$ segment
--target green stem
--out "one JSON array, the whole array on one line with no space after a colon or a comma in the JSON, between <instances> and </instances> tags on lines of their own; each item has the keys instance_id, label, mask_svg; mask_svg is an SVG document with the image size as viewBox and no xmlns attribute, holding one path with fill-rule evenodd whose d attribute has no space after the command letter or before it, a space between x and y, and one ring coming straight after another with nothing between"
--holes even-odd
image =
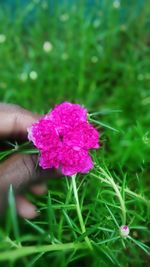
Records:
<instances>
[{"instance_id":1,"label":"green stem","mask_svg":"<svg viewBox=\"0 0 150 267\"><path fill-rule=\"evenodd\" d=\"M58 239L61 240L62 238L62 234L63 230L61 229L63 229L64 217L63 212L60 219L60 221L58 229ZM71 186L69 188L66 198L65 205L69 204L72 192L72 183Z\"/></svg>"},{"instance_id":2,"label":"green stem","mask_svg":"<svg viewBox=\"0 0 150 267\"><path fill-rule=\"evenodd\" d=\"M120 205L122 213L122 225L125 225L126 223L126 210L125 203L119 190L118 185L114 182L113 178L108 175L102 168L99 168L101 172L106 178L106 179L113 188L120 203ZM104 180L103 177L102 179Z\"/></svg>"},{"instance_id":3,"label":"green stem","mask_svg":"<svg viewBox=\"0 0 150 267\"><path fill-rule=\"evenodd\" d=\"M120 192L117 186L112 178L108 177L108 179L110 182L113 188L116 193L117 196L120 203L120 205L122 212L122 225L125 225L126 223L126 209L124 201Z\"/></svg>"},{"instance_id":4,"label":"green stem","mask_svg":"<svg viewBox=\"0 0 150 267\"><path fill-rule=\"evenodd\" d=\"M8 260L13 261L19 258L30 255L35 253L39 253L43 252L44 253L52 251L62 251L76 249L86 249L87 247L86 243L84 242L80 243L72 243L60 244L56 244L40 246L39 247L33 246L21 247L17 249L5 252L0 253L0 261Z\"/></svg>"},{"instance_id":5,"label":"green stem","mask_svg":"<svg viewBox=\"0 0 150 267\"><path fill-rule=\"evenodd\" d=\"M76 175L73 175L72 178L72 183L74 195L76 203L76 208L79 221L82 233L83 235L86 231L86 230L82 215L80 207L78 193L76 185ZM90 241L88 237L89 236L85 236L85 241L90 249L92 250L92 246Z\"/></svg>"},{"instance_id":6,"label":"green stem","mask_svg":"<svg viewBox=\"0 0 150 267\"><path fill-rule=\"evenodd\" d=\"M17 144L13 146L14 147L7 150L1 151L0 154L0 160L2 160L11 155L15 153L31 154L39 154L39 150L33 147L31 143L30 142L26 142L23 144L19 145Z\"/></svg>"},{"instance_id":7,"label":"green stem","mask_svg":"<svg viewBox=\"0 0 150 267\"><path fill-rule=\"evenodd\" d=\"M125 188L124 191L129 195L137 198L149 205L150 203L150 201L143 196L134 192L128 188ZM91 173L92 176L96 178L102 182L106 183L107 185L111 186L110 180L109 182L108 180L97 175L93 173ZM118 185L116 185L120 191L121 187Z\"/></svg>"}]
</instances>

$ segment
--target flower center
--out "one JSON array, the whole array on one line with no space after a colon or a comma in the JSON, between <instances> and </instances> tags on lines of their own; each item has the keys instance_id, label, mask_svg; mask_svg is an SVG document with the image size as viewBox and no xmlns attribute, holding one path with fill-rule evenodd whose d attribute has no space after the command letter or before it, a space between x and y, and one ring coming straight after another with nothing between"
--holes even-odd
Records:
<instances>
[{"instance_id":1,"label":"flower center","mask_svg":"<svg viewBox=\"0 0 150 267\"><path fill-rule=\"evenodd\" d=\"M63 134L59 134L60 141L63 142L64 136L63 138Z\"/></svg>"}]
</instances>

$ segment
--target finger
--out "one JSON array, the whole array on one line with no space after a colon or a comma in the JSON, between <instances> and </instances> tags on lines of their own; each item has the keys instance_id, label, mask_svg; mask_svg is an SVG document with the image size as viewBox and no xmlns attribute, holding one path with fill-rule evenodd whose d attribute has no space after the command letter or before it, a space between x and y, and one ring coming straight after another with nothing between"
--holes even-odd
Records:
<instances>
[{"instance_id":1,"label":"finger","mask_svg":"<svg viewBox=\"0 0 150 267\"><path fill-rule=\"evenodd\" d=\"M40 116L22 108L16 105L0 103L0 122L1 120L0 127L0 138L15 137L26 137L27 135L27 128L31 126Z\"/></svg>"},{"instance_id":2,"label":"finger","mask_svg":"<svg viewBox=\"0 0 150 267\"><path fill-rule=\"evenodd\" d=\"M36 195L41 195L46 193L47 192L47 188L46 184L40 184L32 186L31 185L30 190L31 192Z\"/></svg>"},{"instance_id":3,"label":"finger","mask_svg":"<svg viewBox=\"0 0 150 267\"><path fill-rule=\"evenodd\" d=\"M55 178L59 176L56 170L52 169L44 170L39 166L38 165L38 157L35 155L19 154L15 154L8 158L7 160L0 164L0 184L4 191L12 184L14 191L18 193L19 192L23 189L25 189L27 186L43 182L45 180L51 178Z\"/></svg>"},{"instance_id":4,"label":"finger","mask_svg":"<svg viewBox=\"0 0 150 267\"><path fill-rule=\"evenodd\" d=\"M28 187L34 184L40 183L50 178L55 178L60 177L60 173L59 175L56 170L52 169L47 170L43 170L41 167L37 166L37 162L38 158L36 155L16 154L15 154L8 158L7 160L0 164L0 213L4 208L5 204L7 201L8 189L9 191L10 184L12 184L15 195L16 194L20 193Z\"/></svg>"},{"instance_id":5,"label":"finger","mask_svg":"<svg viewBox=\"0 0 150 267\"><path fill-rule=\"evenodd\" d=\"M37 210L36 206L31 203L24 197L20 195L16 196L16 208L19 215L24 218L29 219L35 218L38 214L36 210Z\"/></svg>"}]
</instances>

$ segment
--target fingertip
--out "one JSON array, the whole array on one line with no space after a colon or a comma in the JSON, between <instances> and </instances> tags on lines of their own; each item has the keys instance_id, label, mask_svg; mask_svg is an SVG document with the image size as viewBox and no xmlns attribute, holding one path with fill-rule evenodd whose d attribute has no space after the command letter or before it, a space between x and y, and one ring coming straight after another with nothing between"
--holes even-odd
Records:
<instances>
[{"instance_id":1,"label":"fingertip","mask_svg":"<svg viewBox=\"0 0 150 267\"><path fill-rule=\"evenodd\" d=\"M37 210L36 206L31 203L24 197L19 195L20 196L16 196L16 205L17 213L22 217L28 219L32 219L38 216L40 214L37 211Z\"/></svg>"}]
</instances>

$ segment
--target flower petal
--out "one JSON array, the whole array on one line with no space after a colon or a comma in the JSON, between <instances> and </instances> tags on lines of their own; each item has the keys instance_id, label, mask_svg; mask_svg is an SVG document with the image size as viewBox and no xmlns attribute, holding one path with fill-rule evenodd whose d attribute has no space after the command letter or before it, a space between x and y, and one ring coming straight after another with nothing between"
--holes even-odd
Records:
<instances>
[{"instance_id":1,"label":"flower petal","mask_svg":"<svg viewBox=\"0 0 150 267\"><path fill-rule=\"evenodd\" d=\"M33 124L28 130L28 139L32 141L37 148L41 150L52 150L53 147L56 147L60 145L60 141L59 136L52 122L44 118L41 118L38 122Z\"/></svg>"},{"instance_id":2,"label":"flower petal","mask_svg":"<svg viewBox=\"0 0 150 267\"><path fill-rule=\"evenodd\" d=\"M62 150L62 156L61 163L62 173L65 175L67 175L71 176L79 172L81 173L85 173L89 172L89 170L93 168L93 163L91 158L86 150L81 149L77 151L72 148L68 147L69 146L64 146Z\"/></svg>"},{"instance_id":3,"label":"flower petal","mask_svg":"<svg viewBox=\"0 0 150 267\"><path fill-rule=\"evenodd\" d=\"M98 148L99 146L99 142L98 144L99 138L99 134L97 130L90 124L86 122L81 122L83 123L79 123L78 125L71 129L69 129L65 132L64 137L64 142L69 146L73 147L77 149L78 147L81 148L87 149Z\"/></svg>"},{"instance_id":4,"label":"flower petal","mask_svg":"<svg viewBox=\"0 0 150 267\"><path fill-rule=\"evenodd\" d=\"M73 104L68 102L64 102L61 104L57 105L51 113L51 116L50 116L55 125L56 126L60 127L62 126L66 128L67 127L73 127L80 122L85 121L86 123L87 119L87 110L79 105L80 104Z\"/></svg>"},{"instance_id":5,"label":"flower petal","mask_svg":"<svg viewBox=\"0 0 150 267\"><path fill-rule=\"evenodd\" d=\"M54 168L58 169L60 167L59 152L58 148L54 148L51 152L49 151L42 151L40 156L39 163L39 164L43 169Z\"/></svg>"}]
</instances>

